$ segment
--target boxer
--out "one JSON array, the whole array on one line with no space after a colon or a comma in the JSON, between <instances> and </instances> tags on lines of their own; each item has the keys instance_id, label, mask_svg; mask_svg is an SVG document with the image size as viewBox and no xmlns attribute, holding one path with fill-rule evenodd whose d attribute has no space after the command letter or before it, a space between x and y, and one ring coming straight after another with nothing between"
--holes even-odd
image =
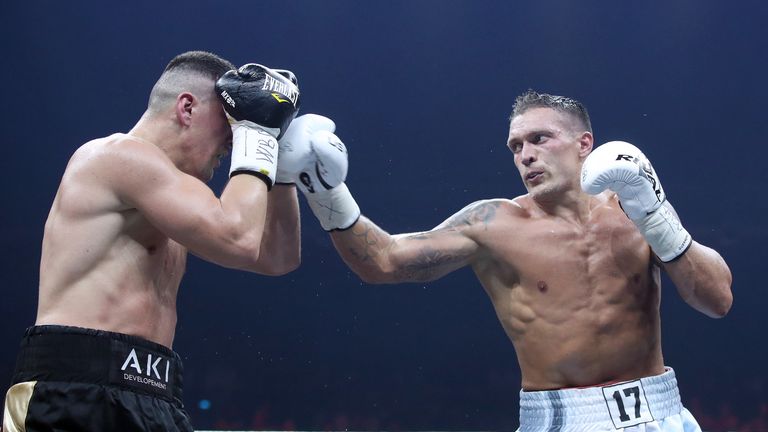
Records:
<instances>
[{"instance_id":1,"label":"boxer","mask_svg":"<svg viewBox=\"0 0 768 432\"><path fill-rule=\"evenodd\" d=\"M108 431L193 431L182 402L182 364L172 347L176 322L176 299L188 252L222 266L270 275L285 274L299 265L298 200L293 186L273 186L277 170L278 142L299 110L299 92L294 74L250 63L235 71L231 63L209 52L186 52L171 60L151 91L146 112L128 133L118 133L86 143L77 150L69 161L48 217L43 238L37 321L24 335L11 387L6 394L3 425L6 432L33 430ZM219 198L205 185L224 156L231 151L230 180Z\"/></svg>"},{"instance_id":2,"label":"boxer","mask_svg":"<svg viewBox=\"0 0 768 432\"><path fill-rule=\"evenodd\" d=\"M636 146L623 142L608 142L593 150L592 126L585 106L570 98L530 91L516 98L507 144L528 194L509 199L487 199L467 206L430 231L391 235L362 214L345 182L348 156L331 120L315 120L298 141L303 143L305 158L292 157L291 175L347 265L367 283L431 282L465 266L471 266L491 300L502 325L514 345L521 370L520 431L599 431L627 430L700 431L694 417L682 406L673 369L665 367L661 346L660 317L660 270L667 272L685 303L711 317L723 317L732 303L730 268L716 251L693 240L674 211L650 162Z\"/></svg>"}]
</instances>

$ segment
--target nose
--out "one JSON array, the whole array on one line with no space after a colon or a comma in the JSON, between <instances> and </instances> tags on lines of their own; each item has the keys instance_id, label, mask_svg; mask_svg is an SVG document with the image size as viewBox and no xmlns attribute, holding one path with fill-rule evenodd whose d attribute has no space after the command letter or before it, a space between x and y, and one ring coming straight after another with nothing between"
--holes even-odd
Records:
<instances>
[{"instance_id":1,"label":"nose","mask_svg":"<svg viewBox=\"0 0 768 432\"><path fill-rule=\"evenodd\" d=\"M523 143L522 148L520 152L521 162L523 165L527 167L537 160L536 155L536 151L535 146L528 143Z\"/></svg>"}]
</instances>

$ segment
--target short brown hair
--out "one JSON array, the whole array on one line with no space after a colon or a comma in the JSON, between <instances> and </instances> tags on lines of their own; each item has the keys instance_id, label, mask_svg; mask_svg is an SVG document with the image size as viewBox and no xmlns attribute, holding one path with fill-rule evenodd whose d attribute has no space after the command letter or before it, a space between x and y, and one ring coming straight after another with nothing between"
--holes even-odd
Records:
<instances>
[{"instance_id":1,"label":"short brown hair","mask_svg":"<svg viewBox=\"0 0 768 432\"><path fill-rule=\"evenodd\" d=\"M509 118L510 122L514 117L521 115L530 109L537 108L550 108L569 115L580 122L586 130L592 133L591 121L586 108L581 102L571 98L543 93L539 93L529 88L529 90L516 98L512 113Z\"/></svg>"}]
</instances>

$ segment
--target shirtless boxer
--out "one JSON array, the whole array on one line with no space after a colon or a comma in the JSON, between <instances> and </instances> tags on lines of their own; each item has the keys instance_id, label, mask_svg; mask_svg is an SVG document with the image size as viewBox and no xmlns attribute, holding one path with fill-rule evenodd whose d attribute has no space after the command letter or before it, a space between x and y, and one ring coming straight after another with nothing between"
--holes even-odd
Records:
<instances>
[{"instance_id":1,"label":"shirtless boxer","mask_svg":"<svg viewBox=\"0 0 768 432\"><path fill-rule=\"evenodd\" d=\"M30 430L107 431L192 431L182 403L182 367L179 356L171 350L176 324L176 299L188 251L221 266L278 276L299 266L298 203L294 186L274 186L278 141L298 111L298 93L294 74L249 63L235 72L232 64L211 53L187 52L172 59L151 91L147 110L128 134L118 133L85 143L70 159L46 222L41 257L38 312L35 326L26 330L11 387L6 396L3 425L6 432ZM231 151L230 180L219 198L205 185L224 156Z\"/></svg>"},{"instance_id":2,"label":"shirtless boxer","mask_svg":"<svg viewBox=\"0 0 768 432\"><path fill-rule=\"evenodd\" d=\"M349 267L370 284L432 281L462 267L471 266L491 300L502 325L515 347L522 374L520 430L597 430L700 430L694 419L681 403L673 370L663 364L660 335L660 269L667 272L684 301L709 317L723 317L732 304L730 269L717 252L692 240L680 223L646 157L633 145L616 141L594 149L590 121L584 105L572 99L529 91L516 99L507 143L528 193L513 199L491 199L472 203L430 231L391 236L363 215L343 182L347 167L346 150L333 134L335 126L328 119L323 131L305 139L310 150L304 167L293 167L296 181L325 230L330 231L335 246Z\"/></svg>"}]
</instances>

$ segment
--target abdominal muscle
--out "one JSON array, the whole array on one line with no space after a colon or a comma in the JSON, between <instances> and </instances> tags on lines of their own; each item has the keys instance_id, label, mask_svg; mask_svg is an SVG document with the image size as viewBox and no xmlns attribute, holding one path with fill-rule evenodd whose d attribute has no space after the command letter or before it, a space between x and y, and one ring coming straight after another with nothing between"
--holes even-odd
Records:
<instances>
[{"instance_id":1,"label":"abdominal muscle","mask_svg":"<svg viewBox=\"0 0 768 432\"><path fill-rule=\"evenodd\" d=\"M539 287L518 286L508 290L504 298L498 297L494 304L501 323L514 345L521 368L523 390L542 390L596 385L607 382L629 380L663 373L663 361L661 353L658 310L654 308L648 309L629 300L613 304L594 292L591 298L573 298L571 306L557 300L550 301L538 299ZM572 289L576 292L584 292L583 287L564 284L565 289ZM648 291L655 291L655 287L647 284ZM621 287L615 286L612 290L621 291Z\"/></svg>"},{"instance_id":2,"label":"abdominal muscle","mask_svg":"<svg viewBox=\"0 0 768 432\"><path fill-rule=\"evenodd\" d=\"M176 298L186 262L186 249L152 228L137 212L112 213L103 217L78 220L57 213L55 204L46 226L41 263L37 325L66 325L104 330L138 336L171 348L177 318L176 309Z\"/></svg>"},{"instance_id":3,"label":"abdominal muscle","mask_svg":"<svg viewBox=\"0 0 768 432\"><path fill-rule=\"evenodd\" d=\"M607 382L628 380L664 373L660 341L660 272L651 261L650 250L637 230L616 205L609 202L607 206L593 211L589 219L581 224L567 223L559 219L510 216L500 220L496 230L491 229L479 240L488 250L488 258L476 264L474 270L492 301L500 322L514 345L522 373L522 385L524 390L542 390L596 385Z\"/></svg>"},{"instance_id":4,"label":"abdominal muscle","mask_svg":"<svg viewBox=\"0 0 768 432\"><path fill-rule=\"evenodd\" d=\"M559 322L548 322L544 316L538 316L522 327L512 332L509 325L504 325L515 346L523 377L522 387L527 390L540 390L589 386L608 382L629 380L663 373L663 366L658 333L653 322L648 322L638 314L628 314L618 309L605 308L576 312L570 319Z\"/></svg>"}]
</instances>

